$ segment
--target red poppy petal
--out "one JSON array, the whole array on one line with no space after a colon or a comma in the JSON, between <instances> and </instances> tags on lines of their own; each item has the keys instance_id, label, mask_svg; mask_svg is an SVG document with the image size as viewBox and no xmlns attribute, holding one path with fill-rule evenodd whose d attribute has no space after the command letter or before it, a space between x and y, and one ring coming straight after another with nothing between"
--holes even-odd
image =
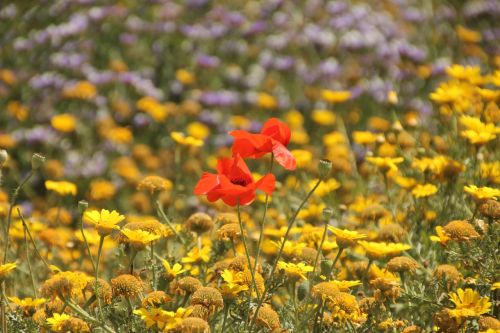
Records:
<instances>
[{"instance_id":1,"label":"red poppy petal","mask_svg":"<svg viewBox=\"0 0 500 333\"><path fill-rule=\"evenodd\" d=\"M233 155L239 154L245 158L257 158L267 153L271 152L272 148L272 143L267 135L258 134L254 134L244 131L233 131L228 133L235 138L232 148Z\"/></svg>"},{"instance_id":2,"label":"red poppy petal","mask_svg":"<svg viewBox=\"0 0 500 333\"><path fill-rule=\"evenodd\" d=\"M211 191L215 189L220 183L220 181L218 175L206 172L204 172L201 177L199 181L195 187L194 192L197 195L206 194Z\"/></svg>"},{"instance_id":3,"label":"red poppy petal","mask_svg":"<svg viewBox=\"0 0 500 333\"><path fill-rule=\"evenodd\" d=\"M268 194L268 195L272 195L273 192L275 188L275 177L272 173L268 173L256 182L256 188L261 190Z\"/></svg>"},{"instance_id":4,"label":"red poppy petal","mask_svg":"<svg viewBox=\"0 0 500 333\"><path fill-rule=\"evenodd\" d=\"M225 196L221 198L225 204L226 204L233 207L237 205L238 201L238 197L234 196Z\"/></svg>"},{"instance_id":5,"label":"red poppy petal","mask_svg":"<svg viewBox=\"0 0 500 333\"><path fill-rule=\"evenodd\" d=\"M229 174L233 164L234 163L234 159L232 158L222 158L218 160L216 168L219 174L223 174L227 175Z\"/></svg>"},{"instance_id":6,"label":"red poppy petal","mask_svg":"<svg viewBox=\"0 0 500 333\"><path fill-rule=\"evenodd\" d=\"M289 142L291 137L291 133L290 129L287 124L283 122L276 118L270 118L263 126L262 131L261 129L261 134L267 135L281 143L285 146L287 146Z\"/></svg>"},{"instance_id":7,"label":"red poppy petal","mask_svg":"<svg viewBox=\"0 0 500 333\"><path fill-rule=\"evenodd\" d=\"M248 184L253 183L253 180L252 175L247 165L241 155L237 154L234 158L234 162L229 175L228 174L228 178L232 180L237 179L241 180Z\"/></svg>"},{"instance_id":8,"label":"red poppy petal","mask_svg":"<svg viewBox=\"0 0 500 333\"><path fill-rule=\"evenodd\" d=\"M239 197L240 203L240 205L248 205L252 203L255 199L255 192L253 191L247 191L249 192L245 193Z\"/></svg>"},{"instance_id":9,"label":"red poppy petal","mask_svg":"<svg viewBox=\"0 0 500 333\"><path fill-rule=\"evenodd\" d=\"M248 191L248 187L238 185L231 183L229 179L225 177L221 177L220 180L221 181L220 186L216 191L218 194L219 192L221 196L227 196L225 195L234 196L240 195L245 192Z\"/></svg>"},{"instance_id":10,"label":"red poppy petal","mask_svg":"<svg viewBox=\"0 0 500 333\"><path fill-rule=\"evenodd\" d=\"M274 157L278 163L286 169L290 170L294 170L296 167L296 162L295 158L291 152L283 145L280 143L276 141L274 141L273 150Z\"/></svg>"}]
</instances>

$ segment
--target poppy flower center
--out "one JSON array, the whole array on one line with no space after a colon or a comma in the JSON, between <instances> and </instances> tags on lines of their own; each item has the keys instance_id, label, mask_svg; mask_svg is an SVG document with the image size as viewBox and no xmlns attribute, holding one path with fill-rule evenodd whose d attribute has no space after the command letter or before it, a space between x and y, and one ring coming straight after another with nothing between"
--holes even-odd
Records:
<instances>
[{"instance_id":1,"label":"poppy flower center","mask_svg":"<svg viewBox=\"0 0 500 333\"><path fill-rule=\"evenodd\" d=\"M248 181L242 178L233 178L235 179L231 179L231 183L236 185L245 186L248 184Z\"/></svg>"}]
</instances>

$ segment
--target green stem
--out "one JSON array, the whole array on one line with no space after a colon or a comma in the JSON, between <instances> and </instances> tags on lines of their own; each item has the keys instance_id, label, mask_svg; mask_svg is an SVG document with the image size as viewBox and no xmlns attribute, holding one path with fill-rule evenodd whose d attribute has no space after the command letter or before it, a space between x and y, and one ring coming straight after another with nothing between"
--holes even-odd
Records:
<instances>
[{"instance_id":1,"label":"green stem","mask_svg":"<svg viewBox=\"0 0 500 333\"><path fill-rule=\"evenodd\" d=\"M339 250L332 264L331 270L329 276L330 279L333 278L333 272L336 264L344 250L344 248L339 248Z\"/></svg>"},{"instance_id":2,"label":"green stem","mask_svg":"<svg viewBox=\"0 0 500 333\"><path fill-rule=\"evenodd\" d=\"M154 246L154 242L151 242L150 249L151 247L151 254L150 252L151 257L152 273L152 286L153 290L156 290L156 272L155 265Z\"/></svg>"},{"instance_id":3,"label":"green stem","mask_svg":"<svg viewBox=\"0 0 500 333\"><path fill-rule=\"evenodd\" d=\"M107 326L106 326L104 322L100 321L93 317L84 310L77 305L72 303L70 300L64 299L63 298L64 303L79 315L85 319L86 320L100 327L106 332L110 333L114 333L116 332Z\"/></svg>"},{"instance_id":4,"label":"green stem","mask_svg":"<svg viewBox=\"0 0 500 333\"><path fill-rule=\"evenodd\" d=\"M40 258L45 265L48 270L51 271L51 269L49 265L39 251L33 238L29 228L20 210L18 208L18 213L22 222L24 230L26 230L26 232L34 248L36 253Z\"/></svg>"},{"instance_id":5,"label":"green stem","mask_svg":"<svg viewBox=\"0 0 500 333\"><path fill-rule=\"evenodd\" d=\"M313 271L312 271L310 276L314 276L315 271L319 258L321 254L323 245L326 238L326 236L328 228L328 221L325 221L324 231L323 232L321 241L318 247L317 253L315 259L313 267Z\"/></svg>"},{"instance_id":6,"label":"green stem","mask_svg":"<svg viewBox=\"0 0 500 333\"><path fill-rule=\"evenodd\" d=\"M80 216L80 230L88 253L92 266L94 272L96 272L96 266L94 262L93 258L91 254L90 247L88 243L87 239L84 232L83 225L83 212Z\"/></svg>"},{"instance_id":7,"label":"green stem","mask_svg":"<svg viewBox=\"0 0 500 333\"><path fill-rule=\"evenodd\" d=\"M181 242L184 245L186 245L186 243L183 237L180 236L180 235L175 228L161 207L161 205L159 201L157 200L155 200L155 204L157 211L157 212L160 217L167 225Z\"/></svg>"},{"instance_id":8,"label":"green stem","mask_svg":"<svg viewBox=\"0 0 500 333\"><path fill-rule=\"evenodd\" d=\"M4 251L4 255L3 259L2 264L6 263L9 246L9 235L12 218L12 212L18 196L23 187L29 180L33 175L35 171L31 170L30 170L29 174L26 176L14 191L10 203L7 221L7 226L6 231L4 236L5 242Z\"/></svg>"},{"instance_id":9,"label":"green stem","mask_svg":"<svg viewBox=\"0 0 500 333\"><path fill-rule=\"evenodd\" d=\"M224 309L224 313L222 325L221 333L224 333L225 331L226 322L229 311L230 304L228 304Z\"/></svg>"},{"instance_id":10,"label":"green stem","mask_svg":"<svg viewBox=\"0 0 500 333\"><path fill-rule=\"evenodd\" d=\"M254 274L257 268L259 258L261 250L261 247L263 239L265 223L269 204L269 194L266 193L265 203L263 216L260 224L260 228L259 239L257 245L257 250L255 258L255 262L252 271ZM274 154L271 154L271 160L270 164L269 173L271 173L273 168Z\"/></svg>"},{"instance_id":11,"label":"green stem","mask_svg":"<svg viewBox=\"0 0 500 333\"><path fill-rule=\"evenodd\" d=\"M28 245L26 228L24 228L24 238L26 254L26 259L28 266L31 280L33 291L35 298L38 298L36 287L35 279L34 277L32 268L29 257L29 250Z\"/></svg>"},{"instance_id":12,"label":"green stem","mask_svg":"<svg viewBox=\"0 0 500 333\"><path fill-rule=\"evenodd\" d=\"M271 270L263 293L259 300L257 307L250 326L249 332L252 332L252 329L255 324L257 318L257 314L264 301L267 292L269 288L270 283L275 272L279 261L281 258L284 247L289 234L292 227L299 213L305 204L309 199L320 184L322 180L321 177L315 185L309 192L303 200L288 223L288 226L284 236L283 241L281 245L279 250L278 255L274 262Z\"/></svg>"},{"instance_id":13,"label":"green stem","mask_svg":"<svg viewBox=\"0 0 500 333\"><path fill-rule=\"evenodd\" d=\"M101 236L100 239L98 249L97 258L95 268L95 292L98 303L99 311L102 320L104 321L104 318L102 310L101 298L99 294L99 283L98 279L99 267L100 259L103 245L105 236Z\"/></svg>"},{"instance_id":14,"label":"green stem","mask_svg":"<svg viewBox=\"0 0 500 333\"><path fill-rule=\"evenodd\" d=\"M237 210L238 220L240 228L241 240L243 244L247 261L248 267L251 273L252 282L253 288L254 286L256 293L258 299L260 297L259 293L255 280L255 276L252 267L248 249L244 235L243 224L242 225L241 213L240 204L238 199ZM249 298L250 300L251 298L251 289L250 287Z\"/></svg>"}]
</instances>

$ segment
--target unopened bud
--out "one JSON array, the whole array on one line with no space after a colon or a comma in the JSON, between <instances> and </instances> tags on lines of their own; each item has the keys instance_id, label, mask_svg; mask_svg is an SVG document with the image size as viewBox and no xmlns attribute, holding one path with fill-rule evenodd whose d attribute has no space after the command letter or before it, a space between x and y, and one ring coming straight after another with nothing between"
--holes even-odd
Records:
<instances>
[{"instance_id":1,"label":"unopened bud","mask_svg":"<svg viewBox=\"0 0 500 333\"><path fill-rule=\"evenodd\" d=\"M80 200L78 203L78 209L81 215L86 209L87 209L89 204L88 203L88 202L84 200Z\"/></svg>"},{"instance_id":2,"label":"unopened bud","mask_svg":"<svg viewBox=\"0 0 500 333\"><path fill-rule=\"evenodd\" d=\"M2 167L6 162L8 158L8 154L6 150L2 149L0 149L0 167Z\"/></svg>"},{"instance_id":3,"label":"unopened bud","mask_svg":"<svg viewBox=\"0 0 500 333\"><path fill-rule=\"evenodd\" d=\"M297 290L297 292L298 300L301 301L306 297L309 292L310 287L310 283L308 280L304 280L299 286Z\"/></svg>"},{"instance_id":4,"label":"unopened bud","mask_svg":"<svg viewBox=\"0 0 500 333\"><path fill-rule=\"evenodd\" d=\"M333 267L333 260L325 260L320 263L321 268L321 274L325 276L329 276Z\"/></svg>"},{"instance_id":5,"label":"unopened bud","mask_svg":"<svg viewBox=\"0 0 500 333\"><path fill-rule=\"evenodd\" d=\"M329 175L332 169L332 162L329 160L325 159L321 159L319 162L318 169L320 178L324 180L324 179L328 178Z\"/></svg>"},{"instance_id":6,"label":"unopened bud","mask_svg":"<svg viewBox=\"0 0 500 333\"><path fill-rule=\"evenodd\" d=\"M44 164L46 160L47 159L43 156L37 153L36 153L32 155L32 161L31 159L32 169L35 170L36 170L42 167Z\"/></svg>"},{"instance_id":7,"label":"unopened bud","mask_svg":"<svg viewBox=\"0 0 500 333\"><path fill-rule=\"evenodd\" d=\"M327 222L330 220L334 213L333 209L329 208L324 208L322 212L324 220Z\"/></svg>"}]
</instances>

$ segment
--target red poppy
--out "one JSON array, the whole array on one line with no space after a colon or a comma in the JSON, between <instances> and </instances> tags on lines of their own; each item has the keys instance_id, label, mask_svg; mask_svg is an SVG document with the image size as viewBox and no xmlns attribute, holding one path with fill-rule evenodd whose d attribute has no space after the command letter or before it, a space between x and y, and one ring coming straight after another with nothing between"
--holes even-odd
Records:
<instances>
[{"instance_id":1,"label":"red poppy","mask_svg":"<svg viewBox=\"0 0 500 333\"><path fill-rule=\"evenodd\" d=\"M256 190L259 189L270 195L274 192L275 183L275 179L274 175L270 173L262 177L256 182L254 182L252 175L246 164L241 156L237 154L236 157L220 159L217 165L218 174L204 172L194 190L195 195L206 195L208 199L211 203L221 198L224 203L234 207L238 202L242 205L248 205L254 201L256 194Z\"/></svg>"},{"instance_id":2,"label":"red poppy","mask_svg":"<svg viewBox=\"0 0 500 333\"><path fill-rule=\"evenodd\" d=\"M296 166L296 162L294 157L286 147L290 141L291 133L289 127L283 122L275 118L270 118L263 126L262 130L257 134L250 133L242 130L235 130L228 133L235 138L232 148L233 155L239 154L244 158L258 158L268 153L273 153L277 162L285 168L290 170L294 170Z\"/></svg>"}]
</instances>

